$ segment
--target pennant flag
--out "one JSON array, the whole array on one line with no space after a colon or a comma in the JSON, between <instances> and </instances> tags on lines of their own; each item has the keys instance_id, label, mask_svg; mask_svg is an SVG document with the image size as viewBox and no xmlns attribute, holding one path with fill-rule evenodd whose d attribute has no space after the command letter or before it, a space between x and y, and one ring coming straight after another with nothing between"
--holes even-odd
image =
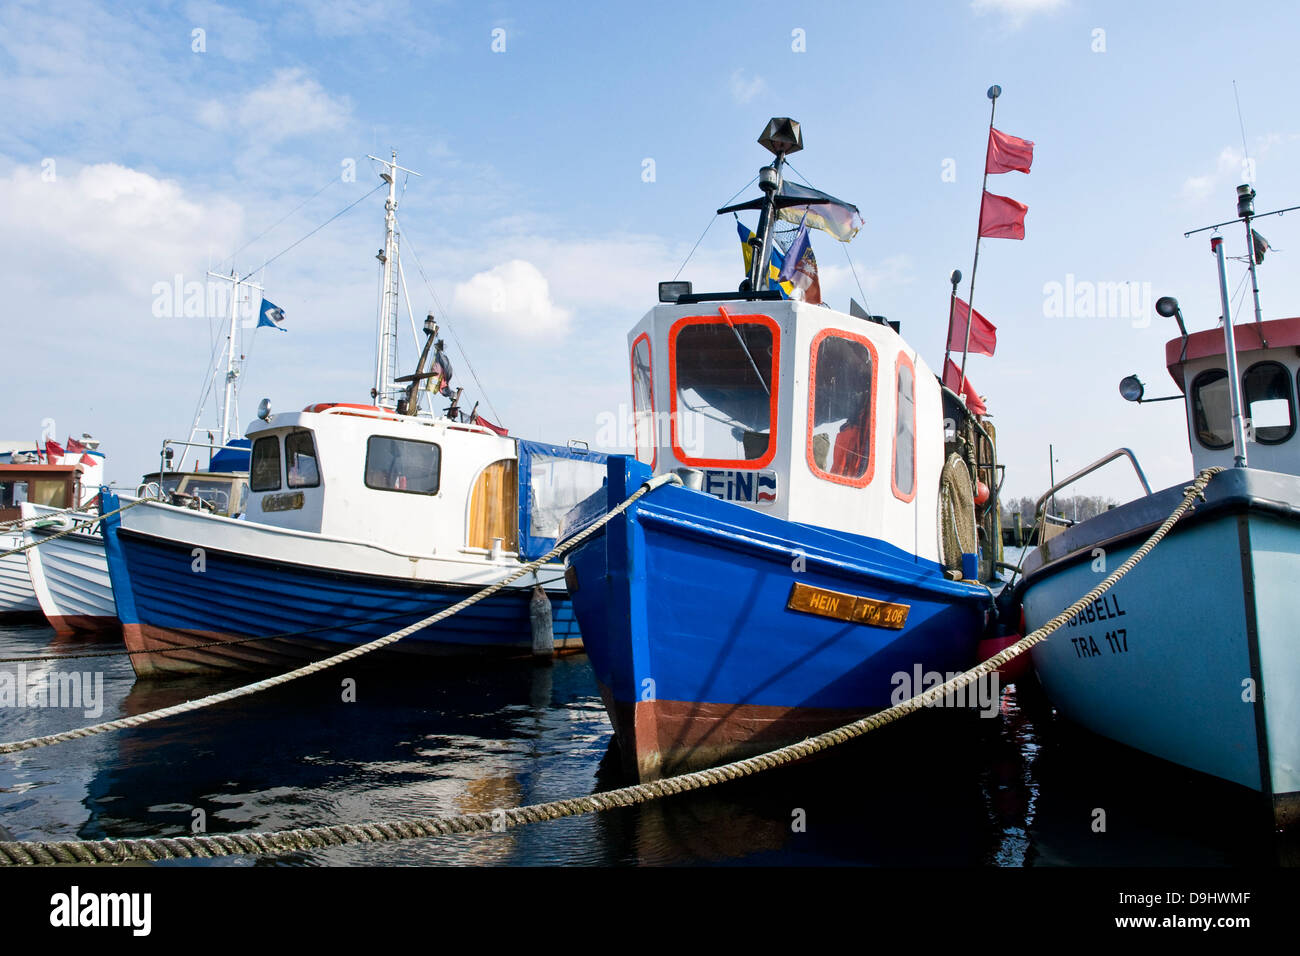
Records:
<instances>
[{"instance_id":1,"label":"pennant flag","mask_svg":"<svg viewBox=\"0 0 1300 956\"><path fill-rule=\"evenodd\" d=\"M283 310L266 299L262 298L261 303L257 328L270 327L285 331L281 326L285 316Z\"/></svg>"},{"instance_id":2,"label":"pennant flag","mask_svg":"<svg viewBox=\"0 0 1300 956\"><path fill-rule=\"evenodd\" d=\"M972 310L968 304L959 297L955 299L948 349L952 351L965 351L967 346L967 326L968 318L973 311L974 320L970 330L969 353L993 356L996 345L996 327L977 311Z\"/></svg>"},{"instance_id":3,"label":"pennant flag","mask_svg":"<svg viewBox=\"0 0 1300 956\"><path fill-rule=\"evenodd\" d=\"M501 437L508 437L508 429L494 424L475 412L471 420L473 424L481 426L488 429Z\"/></svg>"},{"instance_id":4,"label":"pennant flag","mask_svg":"<svg viewBox=\"0 0 1300 956\"><path fill-rule=\"evenodd\" d=\"M66 452L69 454L78 454L86 452L87 448L85 444L75 439L70 436L65 443Z\"/></svg>"},{"instance_id":5,"label":"pennant flag","mask_svg":"<svg viewBox=\"0 0 1300 956\"><path fill-rule=\"evenodd\" d=\"M807 204L801 205L795 204L778 208L777 215L781 220L794 223L806 223L809 227L819 229L832 235L841 242L849 242L865 223L857 207L813 188L785 181L778 191L778 198L808 200Z\"/></svg>"},{"instance_id":6,"label":"pennant flag","mask_svg":"<svg viewBox=\"0 0 1300 956\"><path fill-rule=\"evenodd\" d=\"M1015 239L1022 240L1025 234L1024 221L1028 206L1010 198L989 193L984 191L980 219L979 237Z\"/></svg>"},{"instance_id":7,"label":"pennant flag","mask_svg":"<svg viewBox=\"0 0 1300 956\"><path fill-rule=\"evenodd\" d=\"M785 257L781 250L774 245L771 249L769 263L769 279L774 287L779 289L783 298L790 298L794 288L792 282L780 280L780 274L785 262ZM755 237L755 233L743 224L737 217L736 222L741 241L746 275L748 276L752 267L754 248L750 243L750 239Z\"/></svg>"},{"instance_id":8,"label":"pennant flag","mask_svg":"<svg viewBox=\"0 0 1300 956\"><path fill-rule=\"evenodd\" d=\"M50 464L54 464L54 458L63 456L65 453L64 449L53 439L47 439L45 443L45 453Z\"/></svg>"},{"instance_id":9,"label":"pennant flag","mask_svg":"<svg viewBox=\"0 0 1300 956\"><path fill-rule=\"evenodd\" d=\"M806 222L801 224L795 237L785 254L784 263L778 277L782 281L790 281L795 289L802 293L802 300L811 304L818 304L822 302L816 261L812 250Z\"/></svg>"},{"instance_id":10,"label":"pennant flag","mask_svg":"<svg viewBox=\"0 0 1300 956\"><path fill-rule=\"evenodd\" d=\"M95 467L99 461L89 454L83 454L79 460L79 464L89 467Z\"/></svg>"},{"instance_id":11,"label":"pennant flag","mask_svg":"<svg viewBox=\"0 0 1300 956\"><path fill-rule=\"evenodd\" d=\"M987 409L972 385L970 378L966 376L961 394L965 396L967 407L972 413L982 415L987 413ZM961 369L949 358L945 365L943 384L956 392L961 382Z\"/></svg>"},{"instance_id":12,"label":"pennant flag","mask_svg":"<svg viewBox=\"0 0 1300 956\"><path fill-rule=\"evenodd\" d=\"M1271 247L1262 235L1252 229L1251 231L1254 250L1254 260L1256 265L1262 264L1265 257L1265 253L1271 249Z\"/></svg>"},{"instance_id":13,"label":"pennant flag","mask_svg":"<svg viewBox=\"0 0 1300 956\"><path fill-rule=\"evenodd\" d=\"M1012 171L1020 171L1028 174L1032 163L1034 143L990 128L990 134L986 162L986 174L997 174Z\"/></svg>"}]
</instances>

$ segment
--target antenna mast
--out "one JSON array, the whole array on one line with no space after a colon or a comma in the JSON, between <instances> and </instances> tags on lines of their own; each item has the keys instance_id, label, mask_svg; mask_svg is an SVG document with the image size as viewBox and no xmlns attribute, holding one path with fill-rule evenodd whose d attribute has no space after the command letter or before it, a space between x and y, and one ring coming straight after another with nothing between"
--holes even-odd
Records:
<instances>
[{"instance_id":1,"label":"antenna mast","mask_svg":"<svg viewBox=\"0 0 1300 956\"><path fill-rule=\"evenodd\" d=\"M371 155L367 157L383 165L380 176L388 185L388 196L385 206L385 245L377 256L383 267L379 306L375 374L371 395L376 404L384 408L395 409L405 390L396 384L398 335L397 326L399 303L399 237L396 220L397 198L395 181L398 170L416 175L420 174L396 164L397 151L393 149L390 161Z\"/></svg>"}]
</instances>

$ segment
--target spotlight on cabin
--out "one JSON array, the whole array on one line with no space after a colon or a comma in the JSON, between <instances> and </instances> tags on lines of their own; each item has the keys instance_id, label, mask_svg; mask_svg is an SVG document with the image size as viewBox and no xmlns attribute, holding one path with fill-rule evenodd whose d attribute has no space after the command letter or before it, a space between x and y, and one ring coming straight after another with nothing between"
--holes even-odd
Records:
<instances>
[{"instance_id":1,"label":"spotlight on cabin","mask_svg":"<svg viewBox=\"0 0 1300 956\"><path fill-rule=\"evenodd\" d=\"M658 298L661 303L677 303L682 296L692 294L692 283L688 281L669 281L658 283Z\"/></svg>"},{"instance_id":2,"label":"spotlight on cabin","mask_svg":"<svg viewBox=\"0 0 1300 956\"><path fill-rule=\"evenodd\" d=\"M1144 386L1136 374L1127 376L1120 381L1119 388L1120 394L1126 401L1133 402L1140 402L1144 394Z\"/></svg>"},{"instance_id":3,"label":"spotlight on cabin","mask_svg":"<svg viewBox=\"0 0 1300 956\"><path fill-rule=\"evenodd\" d=\"M1175 298L1171 296L1163 296L1156 301L1155 308L1157 313L1163 317L1170 318L1178 314L1179 310L1179 304Z\"/></svg>"},{"instance_id":4,"label":"spotlight on cabin","mask_svg":"<svg viewBox=\"0 0 1300 956\"><path fill-rule=\"evenodd\" d=\"M271 418L271 404L269 398L263 398L259 403L257 410L257 418L265 422L269 422Z\"/></svg>"}]
</instances>

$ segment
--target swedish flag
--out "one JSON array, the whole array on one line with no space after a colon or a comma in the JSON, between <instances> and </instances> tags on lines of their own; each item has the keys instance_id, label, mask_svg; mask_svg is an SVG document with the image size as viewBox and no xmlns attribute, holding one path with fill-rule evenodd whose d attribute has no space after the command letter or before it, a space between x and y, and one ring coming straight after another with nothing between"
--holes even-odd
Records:
<instances>
[{"instance_id":1,"label":"swedish flag","mask_svg":"<svg viewBox=\"0 0 1300 956\"><path fill-rule=\"evenodd\" d=\"M784 254L774 244L770 252L769 269L769 287L779 289L783 298L790 298L794 287L792 281L780 281L780 274L784 265ZM749 275L752 268L752 260L754 252L754 247L749 241L755 237L755 233L746 226L736 217L738 232L741 238L745 269L745 275Z\"/></svg>"}]
</instances>

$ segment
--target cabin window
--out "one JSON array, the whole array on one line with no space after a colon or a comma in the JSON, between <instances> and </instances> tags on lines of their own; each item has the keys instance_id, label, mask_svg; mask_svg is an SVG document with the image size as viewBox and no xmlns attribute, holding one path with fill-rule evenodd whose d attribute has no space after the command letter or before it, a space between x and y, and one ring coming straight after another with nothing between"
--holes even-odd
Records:
<instances>
[{"instance_id":1,"label":"cabin window","mask_svg":"<svg viewBox=\"0 0 1300 956\"><path fill-rule=\"evenodd\" d=\"M503 459L486 466L475 481L470 498L470 514L467 532L468 547L490 550L495 539L501 538L503 550L513 552L518 550L518 537L517 533L518 511L517 497L518 493L517 464L514 459Z\"/></svg>"},{"instance_id":2,"label":"cabin window","mask_svg":"<svg viewBox=\"0 0 1300 956\"><path fill-rule=\"evenodd\" d=\"M1222 369L1211 369L1197 375L1192 384L1193 428L1198 442L1206 448L1215 450L1230 447L1233 443L1231 428L1231 408L1227 372Z\"/></svg>"},{"instance_id":3,"label":"cabin window","mask_svg":"<svg viewBox=\"0 0 1300 956\"><path fill-rule=\"evenodd\" d=\"M278 436L271 435L255 439L252 447L250 469L250 489L255 492L275 491L281 489L280 448Z\"/></svg>"},{"instance_id":4,"label":"cabin window","mask_svg":"<svg viewBox=\"0 0 1300 956\"><path fill-rule=\"evenodd\" d=\"M9 509L16 508L23 502L27 501L27 484L24 480L19 482L0 482L0 508Z\"/></svg>"},{"instance_id":5,"label":"cabin window","mask_svg":"<svg viewBox=\"0 0 1300 956\"><path fill-rule=\"evenodd\" d=\"M1264 361L1251 366L1243 376L1243 403L1245 407L1245 414L1250 420L1254 435L1254 440L1262 444L1280 444L1291 438L1295 431L1290 372L1284 365L1273 361Z\"/></svg>"},{"instance_id":6,"label":"cabin window","mask_svg":"<svg viewBox=\"0 0 1300 956\"><path fill-rule=\"evenodd\" d=\"M915 376L913 364L906 355L900 353L896 372L896 391L897 395L895 435L893 453L893 471L892 485L895 496L905 501L913 501L916 491L915 471L916 463L915 419Z\"/></svg>"},{"instance_id":7,"label":"cabin window","mask_svg":"<svg viewBox=\"0 0 1300 956\"><path fill-rule=\"evenodd\" d=\"M365 484L369 488L415 494L432 495L438 493L440 476L440 447L432 443L372 435L368 440L365 470Z\"/></svg>"},{"instance_id":8,"label":"cabin window","mask_svg":"<svg viewBox=\"0 0 1300 956\"><path fill-rule=\"evenodd\" d=\"M775 428L779 382L779 325L767 315L731 316L721 309L719 315L688 317L676 322L669 335L670 390L672 397L671 431L674 452L681 463L698 466L761 468L770 463L776 454Z\"/></svg>"},{"instance_id":9,"label":"cabin window","mask_svg":"<svg viewBox=\"0 0 1300 956\"><path fill-rule=\"evenodd\" d=\"M650 338L643 333L636 339L632 349L631 362L633 402L633 418L636 458L654 468L657 457L657 431L655 419Z\"/></svg>"},{"instance_id":10,"label":"cabin window","mask_svg":"<svg viewBox=\"0 0 1300 956\"><path fill-rule=\"evenodd\" d=\"M312 432L303 430L290 433L285 439L285 447L287 483L290 488L303 488L320 486L320 477Z\"/></svg>"},{"instance_id":11,"label":"cabin window","mask_svg":"<svg viewBox=\"0 0 1300 956\"><path fill-rule=\"evenodd\" d=\"M525 532L531 537L558 538L563 517L576 505L601 490L608 474L605 463L598 459L566 458L534 452L531 456L528 477L528 526Z\"/></svg>"},{"instance_id":12,"label":"cabin window","mask_svg":"<svg viewBox=\"0 0 1300 956\"><path fill-rule=\"evenodd\" d=\"M811 350L807 457L810 468L815 475L836 483L862 487L870 482L874 468L872 449L875 413L874 369L876 365L876 349L865 337L828 328L814 338Z\"/></svg>"}]
</instances>

